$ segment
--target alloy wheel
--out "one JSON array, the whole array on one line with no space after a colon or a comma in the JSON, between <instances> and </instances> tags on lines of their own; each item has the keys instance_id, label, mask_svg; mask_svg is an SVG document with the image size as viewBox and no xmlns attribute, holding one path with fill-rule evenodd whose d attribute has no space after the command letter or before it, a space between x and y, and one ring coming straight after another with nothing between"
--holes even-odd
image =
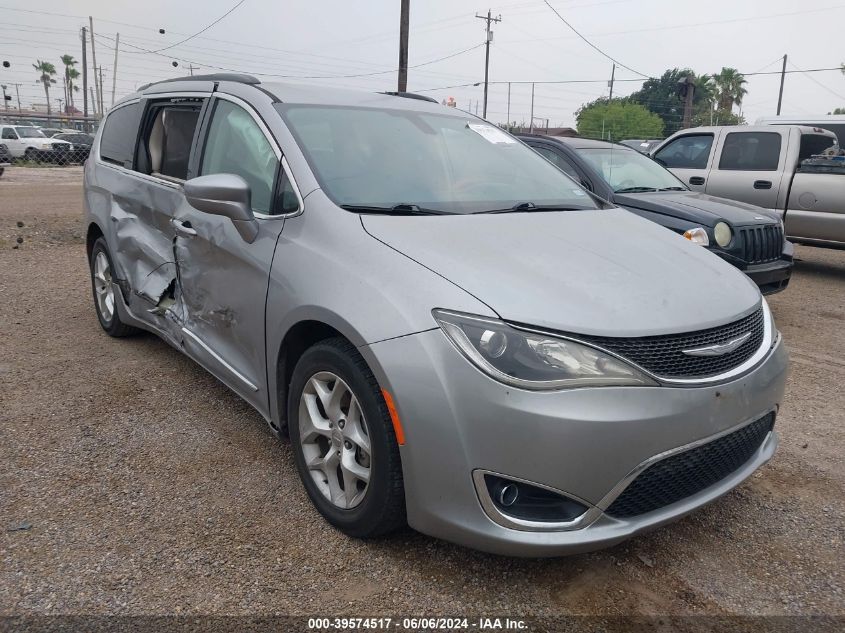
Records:
<instances>
[{"instance_id":1,"label":"alloy wheel","mask_svg":"<svg viewBox=\"0 0 845 633\"><path fill-rule=\"evenodd\" d=\"M323 371L315 374L308 380L302 393L299 406L299 439L305 464L318 489L335 506L342 509L351 509L359 505L365 497L371 477L371 444L367 425L358 399L347 384L334 373Z\"/></svg>"},{"instance_id":2,"label":"alloy wheel","mask_svg":"<svg viewBox=\"0 0 845 633\"><path fill-rule=\"evenodd\" d=\"M104 321L110 322L114 313L114 292L112 284L112 279L109 261L105 253L101 251L95 256L93 276L97 308Z\"/></svg>"}]
</instances>

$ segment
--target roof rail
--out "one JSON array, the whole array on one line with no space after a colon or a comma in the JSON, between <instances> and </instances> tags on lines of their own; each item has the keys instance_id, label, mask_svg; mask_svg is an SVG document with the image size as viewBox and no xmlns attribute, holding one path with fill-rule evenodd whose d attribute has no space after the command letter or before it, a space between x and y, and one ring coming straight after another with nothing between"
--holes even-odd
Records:
<instances>
[{"instance_id":1,"label":"roof rail","mask_svg":"<svg viewBox=\"0 0 845 633\"><path fill-rule=\"evenodd\" d=\"M224 81L240 83L252 85L260 84L260 80L253 76L245 74L235 73L215 73L211 74L196 75L173 78L145 84L139 87L137 91L143 91L151 86L163 83L186 81Z\"/></svg>"},{"instance_id":2,"label":"roof rail","mask_svg":"<svg viewBox=\"0 0 845 633\"><path fill-rule=\"evenodd\" d=\"M386 95L412 99L422 100L434 103L439 103L437 100L431 97L414 93L408 92L387 91L387 92L380 93Z\"/></svg>"}]
</instances>

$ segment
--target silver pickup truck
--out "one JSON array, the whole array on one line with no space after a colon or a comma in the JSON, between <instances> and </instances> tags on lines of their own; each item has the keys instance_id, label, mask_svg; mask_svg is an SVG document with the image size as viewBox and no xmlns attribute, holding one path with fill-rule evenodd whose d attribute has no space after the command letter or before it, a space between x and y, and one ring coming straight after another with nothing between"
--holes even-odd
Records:
<instances>
[{"instance_id":1,"label":"silver pickup truck","mask_svg":"<svg viewBox=\"0 0 845 633\"><path fill-rule=\"evenodd\" d=\"M824 151L836 142L836 135L823 129L803 126L762 125L705 127L682 130L669 138L651 152L652 157L670 170L692 189L713 195L750 203L778 212L783 218L788 239L797 243L845 249L845 174L816 169L802 168L802 162Z\"/></svg>"}]
</instances>

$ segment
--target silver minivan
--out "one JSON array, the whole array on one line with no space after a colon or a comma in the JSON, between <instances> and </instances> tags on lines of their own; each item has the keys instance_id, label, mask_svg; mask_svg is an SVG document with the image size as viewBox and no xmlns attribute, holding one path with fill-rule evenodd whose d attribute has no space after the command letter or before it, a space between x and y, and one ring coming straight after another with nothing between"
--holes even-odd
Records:
<instances>
[{"instance_id":1,"label":"silver minivan","mask_svg":"<svg viewBox=\"0 0 845 633\"><path fill-rule=\"evenodd\" d=\"M509 134L478 118L419 98L269 83L238 75L209 75L155 83L116 104L102 123L84 171L87 245L97 318L107 334L117 337L148 329L188 355L258 410L278 434L288 434L304 487L322 517L352 537L375 537L407 524L421 532L491 552L539 557L601 548L678 518L734 488L773 455L778 441L773 425L784 390L788 356L767 304L752 281L726 262L664 228L602 202Z\"/></svg>"}]
</instances>

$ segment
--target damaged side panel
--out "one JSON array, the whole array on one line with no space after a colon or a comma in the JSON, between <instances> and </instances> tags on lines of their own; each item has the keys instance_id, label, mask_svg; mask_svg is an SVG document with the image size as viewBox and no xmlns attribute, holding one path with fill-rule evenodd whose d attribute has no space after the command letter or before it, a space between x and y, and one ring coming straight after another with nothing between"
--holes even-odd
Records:
<instances>
[{"instance_id":1,"label":"damaged side panel","mask_svg":"<svg viewBox=\"0 0 845 633\"><path fill-rule=\"evenodd\" d=\"M178 276L176 298L184 319L181 323L184 347L187 351L262 412L268 411L269 401L266 386L265 325L265 308L270 269L278 237L284 225L284 219L259 220L259 236L251 243L246 243L230 219L202 213L185 203L177 213L179 221L190 224L196 234L190 237L176 235L174 247Z\"/></svg>"},{"instance_id":2,"label":"damaged side panel","mask_svg":"<svg viewBox=\"0 0 845 633\"><path fill-rule=\"evenodd\" d=\"M111 251L116 278L122 292L124 300L133 317L155 327L177 345L181 344L181 324L183 316L177 280L178 272L174 250L175 231L170 221L183 198L177 184L160 182L135 174L128 175L123 169L104 166L98 169L89 171L91 181L87 190L87 201L89 210L105 233Z\"/></svg>"}]
</instances>

